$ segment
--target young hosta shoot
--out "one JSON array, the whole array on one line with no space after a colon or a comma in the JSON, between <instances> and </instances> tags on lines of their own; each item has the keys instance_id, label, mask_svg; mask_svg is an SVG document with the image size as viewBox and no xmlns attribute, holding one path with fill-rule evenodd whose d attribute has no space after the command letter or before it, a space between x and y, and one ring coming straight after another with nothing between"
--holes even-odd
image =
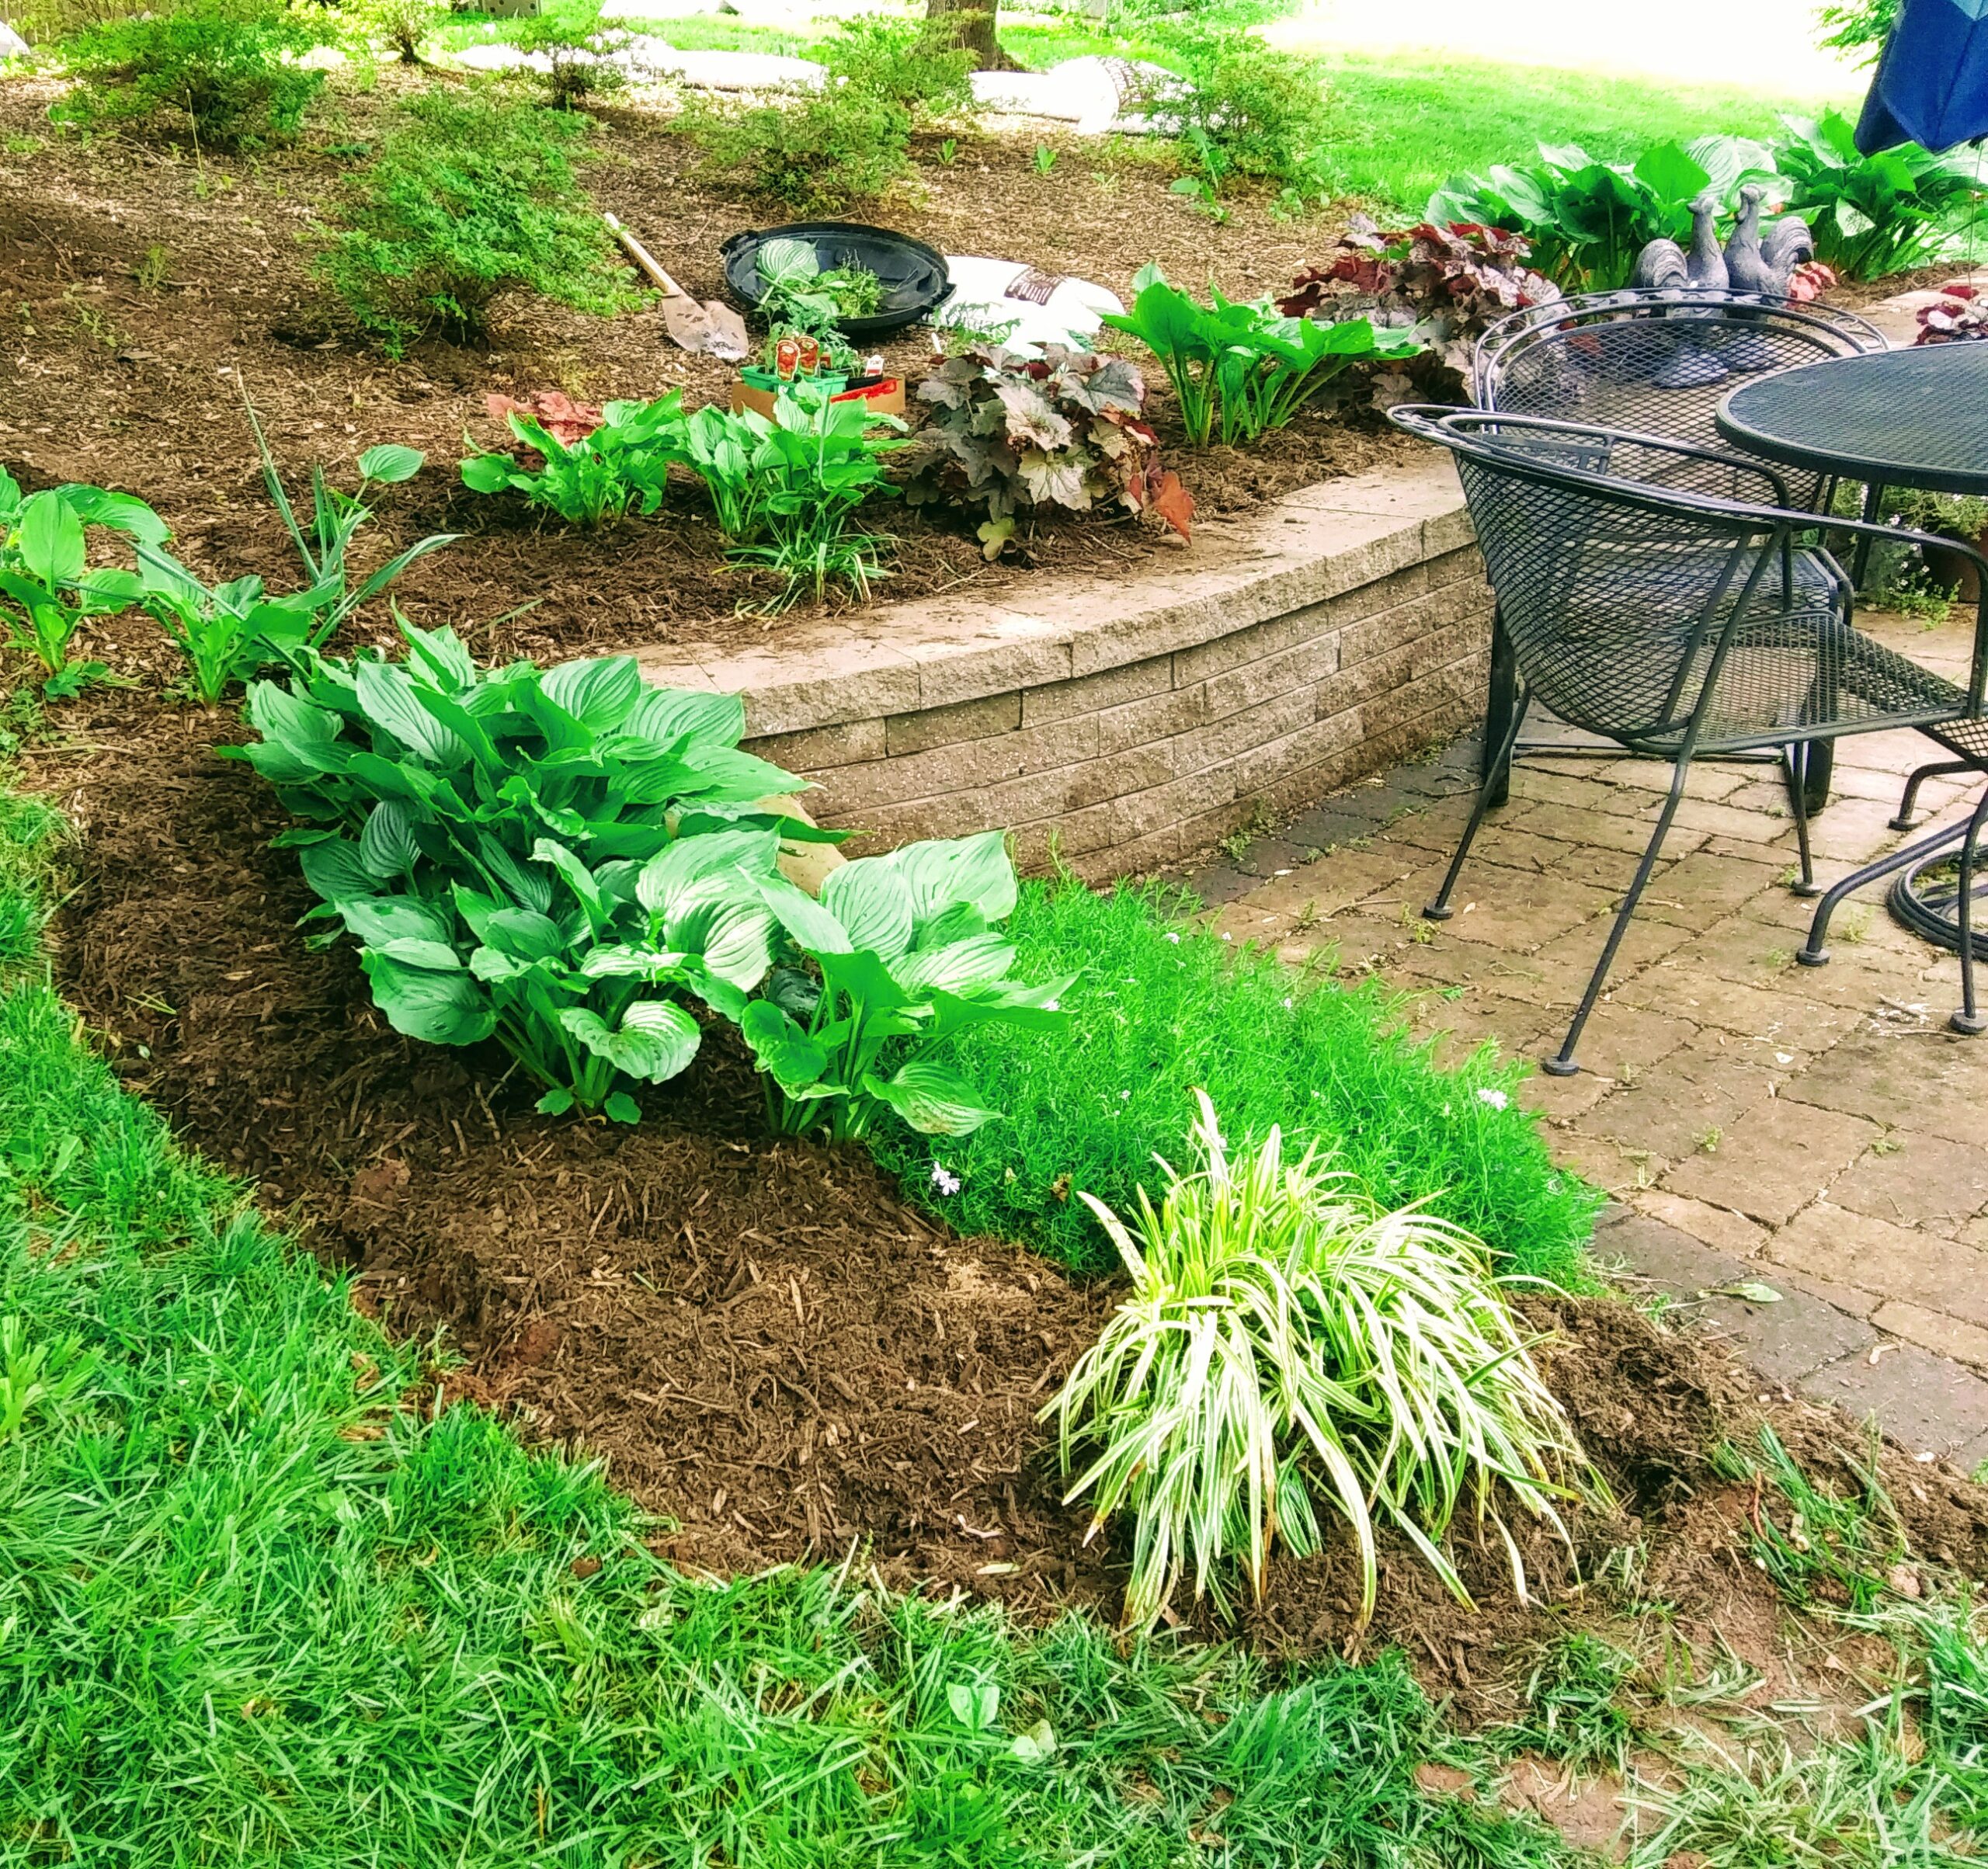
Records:
<instances>
[{"instance_id":1,"label":"young hosta shoot","mask_svg":"<svg viewBox=\"0 0 1988 1869\"><path fill-rule=\"evenodd\" d=\"M0 621L12 643L31 651L52 680L75 679L68 660L70 645L86 617L121 613L140 597L141 586L137 573L120 568L94 568L89 564L86 528L99 526L155 546L168 538L168 528L150 507L133 496L88 486L67 485L23 497L16 482L0 470Z\"/></svg>"},{"instance_id":2,"label":"young hosta shoot","mask_svg":"<svg viewBox=\"0 0 1988 1869\"><path fill-rule=\"evenodd\" d=\"M143 604L180 651L188 666L188 686L202 705L211 710L231 683L246 680L272 660L286 658L310 641L322 599L335 594L327 590L301 592L278 600L266 598L262 579L252 575L208 588L164 549L140 543L138 552Z\"/></svg>"},{"instance_id":3,"label":"young hosta shoot","mask_svg":"<svg viewBox=\"0 0 1988 1869\"><path fill-rule=\"evenodd\" d=\"M396 555L363 579L356 589L349 588L346 561L351 540L373 513L363 499L370 486L401 484L412 478L423 466L426 457L418 450L394 444L368 448L357 457L360 481L356 493L347 495L329 484L320 465L311 467L311 516L308 533L299 520L245 387L243 404L259 453L266 488L300 557L316 618L308 641L318 648L331 641L349 616L384 589L419 559L450 543L461 535L429 535Z\"/></svg>"},{"instance_id":4,"label":"young hosta shoot","mask_svg":"<svg viewBox=\"0 0 1988 1869\"><path fill-rule=\"evenodd\" d=\"M669 465L686 457L687 445L681 391L648 404L620 401L606 405L602 424L569 443L560 440L530 415L513 410L506 419L516 438L540 454L544 465L534 471L508 453L490 452L461 462L463 484L481 493L518 492L531 505L551 511L568 523L590 530L622 516L634 502L645 515L655 511L665 495Z\"/></svg>"},{"instance_id":5,"label":"young hosta shoot","mask_svg":"<svg viewBox=\"0 0 1988 1869\"><path fill-rule=\"evenodd\" d=\"M1132 1291L1043 1414L1058 1417L1065 1474L1083 1463L1068 1496L1091 1499L1093 1534L1122 1508L1135 1516L1126 1621L1149 1627L1190 1566L1195 1589L1227 1610L1224 1565L1236 1558L1258 1593L1274 1539L1302 1556L1319 1545L1315 1494L1346 1520L1361 1553L1364 1615L1371 1613L1377 1577L1376 1520L1399 1531L1462 1601L1468 1595L1442 1545L1460 1502L1500 1533L1523 1599L1524 1569L1502 1513L1510 1501L1564 1534L1558 1502L1599 1492L1560 1405L1538 1375L1480 1242L1413 1207L1388 1213L1311 1150L1288 1162L1277 1129L1232 1161L1208 1097L1198 1092L1197 1169L1183 1175L1161 1161L1170 1185L1157 1211L1143 1191L1132 1227L1086 1193L1132 1277Z\"/></svg>"},{"instance_id":6,"label":"young hosta shoot","mask_svg":"<svg viewBox=\"0 0 1988 1869\"><path fill-rule=\"evenodd\" d=\"M1049 1028L1061 1022L1056 1004L1069 979L1030 987L1010 978L1015 953L996 926L1014 908L1017 883L1001 832L954 841L923 842L837 867L825 881L818 902L777 878L759 888L794 947L813 964L811 971L780 968L770 976L766 995L744 1008L741 1028L765 1075L774 1127L787 1134L820 1131L832 1141L863 1137L888 1110L921 1133L964 1135L994 1117L971 1086L926 1055L934 1044L968 1025L996 1021Z\"/></svg>"},{"instance_id":7,"label":"young hosta shoot","mask_svg":"<svg viewBox=\"0 0 1988 1869\"><path fill-rule=\"evenodd\" d=\"M396 1030L427 1042L463 1045L495 1036L546 1089L541 1109L580 1107L632 1120L639 1113L623 1082L662 1082L688 1064L699 1040L686 995L735 1020L765 974L776 923L764 895L781 842L833 839L767 802L799 791L803 782L738 749L746 723L739 697L649 687L629 656L481 671L452 633L401 624L410 647L405 662L335 661L305 652L290 684L252 683L246 711L262 738L235 752L268 778L305 827L283 834L324 907L357 940L377 1004Z\"/></svg>"},{"instance_id":8,"label":"young hosta shoot","mask_svg":"<svg viewBox=\"0 0 1988 1869\"><path fill-rule=\"evenodd\" d=\"M1419 353L1424 346L1405 332L1377 332L1368 319L1350 318L1329 325L1281 315L1270 302L1236 303L1214 291L1206 308L1167 282L1156 266L1148 265L1135 278L1135 299L1129 314L1107 314L1103 323L1141 339L1160 361L1174 391L1189 443L1204 446L1217 436L1225 444L1256 440L1268 429L1285 426L1305 404L1355 363L1401 360Z\"/></svg>"}]
</instances>

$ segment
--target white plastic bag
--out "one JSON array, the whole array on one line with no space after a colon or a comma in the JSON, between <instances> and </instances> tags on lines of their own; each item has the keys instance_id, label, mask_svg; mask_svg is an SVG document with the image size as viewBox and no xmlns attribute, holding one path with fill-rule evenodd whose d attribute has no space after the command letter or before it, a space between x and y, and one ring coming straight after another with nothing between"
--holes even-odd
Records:
<instances>
[{"instance_id":1,"label":"white plastic bag","mask_svg":"<svg viewBox=\"0 0 1988 1869\"><path fill-rule=\"evenodd\" d=\"M939 324L981 329L1014 327L1001 341L1010 349L1035 350L1044 344L1084 345L1100 328L1103 315L1123 312L1122 301L1106 287L1072 276L1051 274L1014 261L981 257L947 255L946 265L954 290L933 316Z\"/></svg>"}]
</instances>

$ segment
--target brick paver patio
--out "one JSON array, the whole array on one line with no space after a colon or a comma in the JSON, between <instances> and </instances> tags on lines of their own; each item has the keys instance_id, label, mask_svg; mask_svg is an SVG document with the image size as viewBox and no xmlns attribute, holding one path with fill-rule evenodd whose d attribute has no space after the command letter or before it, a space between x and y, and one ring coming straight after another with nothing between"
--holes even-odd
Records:
<instances>
[{"instance_id":1,"label":"brick paver patio","mask_svg":"<svg viewBox=\"0 0 1988 1869\"><path fill-rule=\"evenodd\" d=\"M1795 965L1812 908L1786 889L1795 845L1783 790L1765 766L1701 765L1581 1048L1581 1075L1530 1079L1523 1095L1545 1117L1555 1155L1614 1196L1596 1248L1737 1339L1767 1383L1877 1416L1899 1440L1972 1468L1988 1456L1988 1040L1960 1038L1945 1027L1958 996L1958 961L1894 922L1879 885L1839 915L1826 968ZM1628 759L1533 757L1516 769L1510 803L1486 822L1445 924L1421 920L1467 813L1476 752L1468 742L1326 803L1194 878L1235 937L1270 943L1293 961L1329 948L1344 975L1372 971L1410 994L1412 1023L1454 1051L1488 1040L1535 1061L1555 1049L1670 782L1667 766ZM1841 742L1833 801L1813 826L1818 874L1826 883L1898 843L1889 825L1905 770L1935 754L1919 735L1897 732ZM1890 646L1963 680L1972 617L1941 625L1868 619ZM1965 789L1948 780L1927 788L1921 815L1952 817ZM1759 1284L1782 1294L1777 1303L1722 1294L1719 1288Z\"/></svg>"}]
</instances>

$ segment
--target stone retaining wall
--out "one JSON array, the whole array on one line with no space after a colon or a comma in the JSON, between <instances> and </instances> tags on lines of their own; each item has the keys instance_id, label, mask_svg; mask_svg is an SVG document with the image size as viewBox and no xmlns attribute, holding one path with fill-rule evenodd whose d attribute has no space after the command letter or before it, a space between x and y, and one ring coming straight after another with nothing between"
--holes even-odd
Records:
<instances>
[{"instance_id":1,"label":"stone retaining wall","mask_svg":"<svg viewBox=\"0 0 1988 1869\"><path fill-rule=\"evenodd\" d=\"M641 658L651 679L744 693L753 750L818 783L810 807L822 822L864 831L850 852L997 826L1013 828L1024 866L1044 867L1052 849L1087 878L1151 871L1188 858L1264 814L1295 811L1466 722L1481 706L1491 601L1453 472L1442 459L1424 468L1358 477L1310 488L1235 523L1197 526L1190 551L1145 561L1120 577L992 589L988 597L889 606L833 624L796 624L745 655L674 644Z\"/></svg>"}]
</instances>

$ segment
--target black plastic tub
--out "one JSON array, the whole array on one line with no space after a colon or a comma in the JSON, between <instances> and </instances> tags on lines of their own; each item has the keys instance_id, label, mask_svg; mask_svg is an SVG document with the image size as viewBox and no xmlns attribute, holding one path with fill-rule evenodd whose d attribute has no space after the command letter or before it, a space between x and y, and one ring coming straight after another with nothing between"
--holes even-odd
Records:
<instances>
[{"instance_id":1,"label":"black plastic tub","mask_svg":"<svg viewBox=\"0 0 1988 1869\"><path fill-rule=\"evenodd\" d=\"M742 308L757 308L764 289L757 262L765 245L776 240L795 239L811 245L822 271L857 265L876 274L884 287L881 304L875 314L843 320L839 328L853 341L885 336L919 321L943 303L952 290L944 256L931 246L904 234L861 224L809 221L738 233L725 241L720 249L727 288Z\"/></svg>"}]
</instances>

